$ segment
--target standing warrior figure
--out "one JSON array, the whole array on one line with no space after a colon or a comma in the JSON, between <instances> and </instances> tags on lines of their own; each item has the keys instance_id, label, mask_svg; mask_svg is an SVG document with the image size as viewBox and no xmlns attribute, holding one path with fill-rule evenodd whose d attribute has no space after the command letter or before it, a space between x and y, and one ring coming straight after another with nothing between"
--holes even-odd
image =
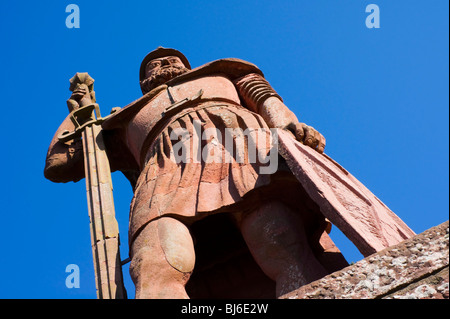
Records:
<instances>
[{"instance_id":1,"label":"standing warrior figure","mask_svg":"<svg viewBox=\"0 0 450 319\"><path fill-rule=\"evenodd\" d=\"M193 225L211 215L226 214L238 229L256 263L265 274L276 283L276 297L324 276L344 263L326 257L326 251L339 252L327 235L329 221L347 230L351 238L362 242L360 250L368 254L411 236L413 232L394 215L394 222L400 225L391 242L385 238L383 222L373 226L365 220L361 231L351 219L342 217L329 201L327 193L316 196L306 189L299 172L304 172L296 161L296 152L300 150L312 159L327 160L326 165L338 165L324 155L325 138L310 126L300 123L294 113L289 110L255 65L238 59L224 59L215 61L192 70L186 57L177 50L160 47L147 55L142 62L139 75L143 96L115 113L103 122L102 129L106 150L112 171L122 171L133 186L134 196L131 204L129 225L130 273L136 288L136 298L188 298L186 286L196 264L195 243L191 235ZM49 148L44 175L54 182L79 181L83 176L83 151L77 140L71 144L58 141L58 136L65 130L73 131L73 124L68 117L60 126ZM274 140L270 129L279 129L283 149L275 158L277 170L264 174L267 163L249 155L251 147L255 147L258 153L268 154ZM366 201L360 205L374 206L367 190L360 192L349 186L352 191ZM364 240L370 234L379 234L380 247L373 247ZM251 132L262 132L263 138L253 138ZM179 161L180 144L185 152L183 160ZM340 173L331 172L334 168L329 170L334 178L345 171L341 168ZM339 180L341 184L349 185L348 181ZM230 140L232 147L220 137ZM90 99L87 92L81 99ZM75 96L72 100L80 101L80 96Z\"/></svg>"}]
</instances>

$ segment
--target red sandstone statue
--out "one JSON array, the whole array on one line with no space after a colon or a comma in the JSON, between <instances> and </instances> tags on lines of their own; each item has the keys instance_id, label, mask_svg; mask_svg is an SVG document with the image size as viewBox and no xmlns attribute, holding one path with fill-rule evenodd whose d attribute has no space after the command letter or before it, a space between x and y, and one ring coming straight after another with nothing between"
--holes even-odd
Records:
<instances>
[{"instance_id":1,"label":"red sandstone statue","mask_svg":"<svg viewBox=\"0 0 450 319\"><path fill-rule=\"evenodd\" d=\"M130 273L136 287L136 298L189 298L185 288L196 265L197 239L193 238L195 225L215 215L227 216L241 235L256 264L276 285L274 296L280 296L344 266L345 262L327 235L329 220L336 225L367 255L411 236L413 232L353 177L323 153L326 139L314 129L300 122L286 106L255 65L238 59L224 59L212 62L192 70L186 57L174 49L159 48L147 55L141 64L140 79L143 96L110 116L102 125L109 162L113 171L121 170L130 181L134 189L129 225ZM73 131L73 123L67 118L60 126L49 148L44 175L54 182L77 181L84 177L81 142L63 143L56 138L65 130ZM275 170L265 174L262 169L268 165L259 157L249 156L251 147L267 155L273 146L274 132L278 132L280 156L269 158L277 164ZM68 108L74 109L91 100L90 91L81 89L73 92ZM263 138L253 138L249 132L259 132ZM209 294L192 293L198 297Z\"/></svg>"}]
</instances>

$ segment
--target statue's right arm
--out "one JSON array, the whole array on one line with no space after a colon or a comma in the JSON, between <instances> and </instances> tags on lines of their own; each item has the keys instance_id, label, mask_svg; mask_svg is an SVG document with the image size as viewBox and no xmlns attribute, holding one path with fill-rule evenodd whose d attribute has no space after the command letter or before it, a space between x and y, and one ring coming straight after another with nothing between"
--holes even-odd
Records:
<instances>
[{"instance_id":1,"label":"statue's right arm","mask_svg":"<svg viewBox=\"0 0 450 319\"><path fill-rule=\"evenodd\" d=\"M254 112L259 114L266 122L269 127L283 129L292 133L295 138L302 143L311 147L321 153L323 153L325 145L325 138L317 131L312 127L300 122L296 116L284 103L282 99L265 79L260 74L251 73L235 80L234 82L243 101L247 108Z\"/></svg>"},{"instance_id":2,"label":"statue's right arm","mask_svg":"<svg viewBox=\"0 0 450 319\"><path fill-rule=\"evenodd\" d=\"M70 115L68 115L56 132L52 140L47 153L44 171L44 176L48 179L54 182L61 182L78 181L84 177L84 163L82 145L81 139L73 140L65 143L58 141L58 136L65 130L70 131L74 131L74 125L70 119Z\"/></svg>"}]
</instances>

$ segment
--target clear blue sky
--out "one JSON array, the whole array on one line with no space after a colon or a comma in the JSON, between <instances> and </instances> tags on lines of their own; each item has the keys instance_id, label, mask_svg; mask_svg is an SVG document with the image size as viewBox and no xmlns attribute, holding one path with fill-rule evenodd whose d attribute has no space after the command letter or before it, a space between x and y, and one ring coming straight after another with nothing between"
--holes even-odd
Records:
<instances>
[{"instance_id":1,"label":"clear blue sky","mask_svg":"<svg viewBox=\"0 0 450 319\"><path fill-rule=\"evenodd\" d=\"M88 72L94 77L97 100L104 115L113 107L125 105L141 96L138 80L138 68L143 57L158 46L173 47L185 53L194 67L220 58L235 57L250 61L260 67L268 80L302 121L317 128L327 139L326 152L361 181L417 233L448 220L449 202L449 44L448 40L449 4L447 0L388 0L246 1L97 1L74 0L70 1L2 1L0 5L1 69L7 76L0 79L2 114L1 199L0 228L0 298L96 298L84 180L78 183L55 184L43 178L44 161L49 143L56 129L67 114L66 101L70 94L68 80L77 72ZM127 239L128 212L132 190L119 172L113 175L116 211L122 238L122 259L128 255ZM381 29L367 29L365 6L374 2L380 7ZM65 7L75 2L81 10L80 29L68 29L65 24L66 16ZM68 264L78 264L81 273L80 288L68 289L65 285ZM352 246L338 235L333 236L349 262L361 259ZM125 266L125 280L130 298L134 296L133 286Z\"/></svg>"}]
</instances>

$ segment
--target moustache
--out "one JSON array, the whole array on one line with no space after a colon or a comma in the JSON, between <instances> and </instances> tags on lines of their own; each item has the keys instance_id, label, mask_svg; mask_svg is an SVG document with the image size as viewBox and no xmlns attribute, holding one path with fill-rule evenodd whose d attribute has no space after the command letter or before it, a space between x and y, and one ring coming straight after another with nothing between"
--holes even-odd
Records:
<instances>
[{"instance_id":1,"label":"moustache","mask_svg":"<svg viewBox=\"0 0 450 319\"><path fill-rule=\"evenodd\" d=\"M190 70L184 67L180 67L168 66L169 67L164 67L158 70L153 74L144 80L140 82L141 88L144 94L156 87L163 84L171 79L184 73Z\"/></svg>"}]
</instances>

